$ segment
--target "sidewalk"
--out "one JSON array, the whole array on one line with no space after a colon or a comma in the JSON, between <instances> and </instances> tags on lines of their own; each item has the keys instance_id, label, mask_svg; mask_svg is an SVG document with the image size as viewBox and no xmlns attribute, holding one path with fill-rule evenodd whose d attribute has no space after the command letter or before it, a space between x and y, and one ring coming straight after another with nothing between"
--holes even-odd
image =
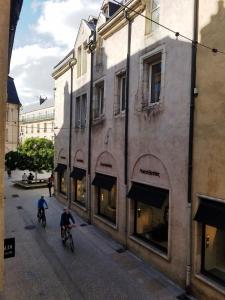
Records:
<instances>
[{"instance_id":1,"label":"sidewalk","mask_svg":"<svg viewBox=\"0 0 225 300\"><path fill-rule=\"evenodd\" d=\"M124 299L135 300L175 300L185 292L170 281L163 275L128 251L123 251L121 245L117 243L95 227L86 223L73 213L78 226L72 231L75 243L75 254L71 253L69 249L62 246L59 234L59 222L62 206L54 197L48 198L48 189L29 190L25 191L12 186L11 181L7 179L6 200L6 237L16 237L16 257L5 260L5 289L0 299L5 300L36 300L40 299L53 300L77 300L81 299L100 300ZM36 222L36 201L41 194L45 194L49 207L47 217L47 226L45 230Z\"/></svg>"}]
</instances>

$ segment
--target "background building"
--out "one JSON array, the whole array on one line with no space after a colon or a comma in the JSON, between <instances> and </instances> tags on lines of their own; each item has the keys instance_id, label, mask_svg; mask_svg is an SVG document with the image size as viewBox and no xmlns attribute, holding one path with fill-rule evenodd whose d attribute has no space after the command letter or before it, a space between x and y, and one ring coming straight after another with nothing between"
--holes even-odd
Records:
<instances>
[{"instance_id":1,"label":"background building","mask_svg":"<svg viewBox=\"0 0 225 300\"><path fill-rule=\"evenodd\" d=\"M8 78L10 61L14 39L15 32L17 23L20 13L23 1L21 0L9 1L11 0L0 0L0 41L1 39L0 48L0 108L1 106L0 113L0 258L0 290L4 289L3 288L3 276L4 272L3 268L4 256L4 199L3 201L4 193L4 174L5 166L4 168L5 154L5 120L6 110L7 88L7 82Z\"/></svg>"},{"instance_id":2,"label":"background building","mask_svg":"<svg viewBox=\"0 0 225 300\"><path fill-rule=\"evenodd\" d=\"M20 113L20 143L22 143L26 138L35 137L45 138L50 140L54 143L54 117L55 113L54 100L50 99L51 100L46 100L41 104L38 102L30 105L22 106Z\"/></svg>"},{"instance_id":3,"label":"background building","mask_svg":"<svg viewBox=\"0 0 225 300\"><path fill-rule=\"evenodd\" d=\"M19 99L13 78L12 79L9 75L8 79L7 90L6 117L6 123L5 144L5 153L16 150L18 146L19 140L19 113L21 104Z\"/></svg>"}]
</instances>

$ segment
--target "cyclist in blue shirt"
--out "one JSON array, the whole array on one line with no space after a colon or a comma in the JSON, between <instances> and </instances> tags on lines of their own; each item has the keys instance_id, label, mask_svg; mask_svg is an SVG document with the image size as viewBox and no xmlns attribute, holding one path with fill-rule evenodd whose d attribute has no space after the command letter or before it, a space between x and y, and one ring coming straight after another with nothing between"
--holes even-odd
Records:
<instances>
[{"instance_id":1,"label":"cyclist in blue shirt","mask_svg":"<svg viewBox=\"0 0 225 300\"><path fill-rule=\"evenodd\" d=\"M38 218L40 214L41 216L41 213L45 214L45 207L48 208L48 206L46 200L45 201L44 196L40 196L42 197L38 200L38 212L37 216Z\"/></svg>"}]
</instances>

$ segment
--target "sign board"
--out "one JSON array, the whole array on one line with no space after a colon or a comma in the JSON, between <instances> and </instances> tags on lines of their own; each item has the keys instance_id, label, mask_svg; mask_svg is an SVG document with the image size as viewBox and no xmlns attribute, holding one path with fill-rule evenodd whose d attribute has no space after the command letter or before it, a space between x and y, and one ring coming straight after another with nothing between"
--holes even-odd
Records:
<instances>
[{"instance_id":1,"label":"sign board","mask_svg":"<svg viewBox=\"0 0 225 300\"><path fill-rule=\"evenodd\" d=\"M15 238L6 238L8 239L4 239L4 258L7 259L5 258L15 257Z\"/></svg>"}]
</instances>

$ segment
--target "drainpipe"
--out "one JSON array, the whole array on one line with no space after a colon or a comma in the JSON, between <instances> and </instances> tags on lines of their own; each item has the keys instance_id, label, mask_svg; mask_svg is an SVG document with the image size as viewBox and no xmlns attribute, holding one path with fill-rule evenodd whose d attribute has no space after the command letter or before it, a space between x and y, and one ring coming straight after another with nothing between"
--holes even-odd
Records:
<instances>
[{"instance_id":1,"label":"drainpipe","mask_svg":"<svg viewBox=\"0 0 225 300\"><path fill-rule=\"evenodd\" d=\"M69 132L69 161L68 180L68 203L69 209L71 206L71 180L70 176L71 170L71 160L72 136L72 125L73 117L72 119L73 107L73 68L76 63L76 60L74 56L74 52L73 50L73 55L69 62L69 64L71 72L71 76L70 95L70 107Z\"/></svg>"},{"instance_id":2,"label":"drainpipe","mask_svg":"<svg viewBox=\"0 0 225 300\"><path fill-rule=\"evenodd\" d=\"M129 207L128 203L129 199L127 198L128 190L128 147L129 127L129 91L130 87L129 83L130 71L130 59L131 41L132 23L127 14L127 10L124 10L125 18L127 19L128 23L128 31L127 52L126 73L126 94L125 121L125 134L124 155L124 180L126 197L125 199L126 203L125 220L125 246L127 249L128 231L128 211Z\"/></svg>"},{"instance_id":3,"label":"drainpipe","mask_svg":"<svg viewBox=\"0 0 225 300\"><path fill-rule=\"evenodd\" d=\"M93 32L90 37L90 40L93 36L93 40L90 41L88 47L89 50L91 55L91 61L90 80L90 94L89 113L89 119L88 138L88 223L90 224L92 223L92 219L91 194L91 146L92 118L92 114L93 94L93 68L94 56L94 52L96 44L96 34L97 33Z\"/></svg>"},{"instance_id":4,"label":"drainpipe","mask_svg":"<svg viewBox=\"0 0 225 300\"><path fill-rule=\"evenodd\" d=\"M191 78L191 100L190 104L189 137L189 142L188 165L188 217L187 232L188 230L187 239L187 254L186 277L186 289L189 290L191 282L191 272L192 250L192 188L193 154L193 146L194 124L194 110L195 94L194 90L196 86L196 65L197 47L195 41L199 40L198 39L198 23L199 1L195 0L194 3L194 19L193 38L194 42L192 42L192 55Z\"/></svg>"}]
</instances>

